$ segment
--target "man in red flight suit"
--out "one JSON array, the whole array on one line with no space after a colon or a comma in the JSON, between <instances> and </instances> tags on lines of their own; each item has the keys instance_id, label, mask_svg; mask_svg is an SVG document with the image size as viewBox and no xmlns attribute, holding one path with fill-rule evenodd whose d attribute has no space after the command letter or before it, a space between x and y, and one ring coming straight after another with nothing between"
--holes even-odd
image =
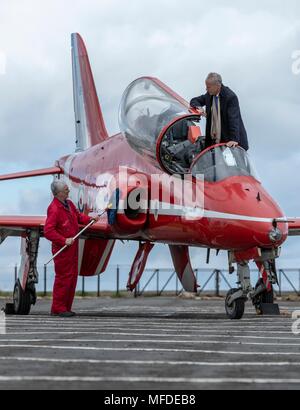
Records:
<instances>
[{"instance_id":1,"label":"man in red flight suit","mask_svg":"<svg viewBox=\"0 0 300 410\"><path fill-rule=\"evenodd\" d=\"M79 232L79 225L87 225L94 219L78 212L74 204L68 199L69 193L69 188L64 182L56 181L52 183L51 188L54 198L47 211L47 218L44 230L44 234L47 239L52 242L52 251L55 255L60 249L66 245L68 246L62 253L55 258L55 280L53 292L53 302L51 312L52 316L67 317L71 317L76 315L72 312L72 307L75 295L78 277L78 240L74 241L72 238L76 236ZM95 218L96 223L100 218Z\"/></svg>"}]
</instances>

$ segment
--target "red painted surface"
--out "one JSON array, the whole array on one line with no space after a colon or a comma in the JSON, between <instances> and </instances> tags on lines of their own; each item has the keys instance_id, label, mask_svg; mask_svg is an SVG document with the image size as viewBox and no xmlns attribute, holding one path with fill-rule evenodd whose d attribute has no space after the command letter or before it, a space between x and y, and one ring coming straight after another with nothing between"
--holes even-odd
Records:
<instances>
[{"instance_id":1,"label":"red painted surface","mask_svg":"<svg viewBox=\"0 0 300 410\"><path fill-rule=\"evenodd\" d=\"M114 246L115 242L111 245L109 240L101 239L88 239L84 241L82 258L79 262L79 272L80 276L88 277L97 275L105 271L110 259Z\"/></svg>"},{"instance_id":2,"label":"red painted surface","mask_svg":"<svg viewBox=\"0 0 300 410\"><path fill-rule=\"evenodd\" d=\"M80 35L77 33L78 41L81 73L82 77L83 93L85 102L85 106L87 118L87 126L89 134L90 140L91 145L93 146L108 138L109 136L106 129L102 113L99 102L95 85L89 60L85 45Z\"/></svg>"},{"instance_id":3,"label":"red painted surface","mask_svg":"<svg viewBox=\"0 0 300 410\"><path fill-rule=\"evenodd\" d=\"M170 250L173 262L177 275L185 290L190 291L188 292L196 293L198 289L197 279L196 278L191 264L189 252L189 248L186 246L178 246L170 245Z\"/></svg>"},{"instance_id":4,"label":"red painted surface","mask_svg":"<svg viewBox=\"0 0 300 410\"><path fill-rule=\"evenodd\" d=\"M9 180L19 179L26 178L44 176L53 175L62 173L61 169L57 167L53 167L49 168L37 170L25 172L21 172L4 175L0 175L0 181Z\"/></svg>"},{"instance_id":5,"label":"red painted surface","mask_svg":"<svg viewBox=\"0 0 300 410\"><path fill-rule=\"evenodd\" d=\"M139 187L148 190L148 210L131 219L123 212L119 212L114 226L109 226L106 215L85 234L92 239L101 240L120 239L169 244L172 248L173 258L179 272L190 271L189 264L188 246L193 246L237 251L249 255L254 248L276 248L285 242L289 229L300 230L300 219L295 224L284 222L277 224L282 232L282 240L273 243L268 235L273 228L273 220L285 216L278 205L258 181L252 177L234 176L215 183L193 180L194 187L199 187L204 193L204 218L187 219L184 208L181 215L172 212L156 214L150 207L151 201L161 201L162 194L166 188L162 182L159 192L160 196L151 193L151 186L131 186L129 191ZM46 170L34 171L3 176L0 180L42 175L59 174L70 185L72 201L87 214L91 212L99 212L107 206L109 199L117 187L121 189L121 200L125 198L127 193L119 179L119 167L125 169L134 178L141 174L149 182L153 174L164 175L165 171L160 163L139 154L130 147L122 133L108 138L91 71L90 65L84 44L80 37L81 74L83 79L84 94L89 134L93 146L86 151L61 158L57 163L57 167ZM0 217L0 226L28 228L33 227L41 227L41 232L45 221L45 217ZM188 103L181 97L157 79L151 79L159 86L168 92L170 96L188 108ZM157 141L157 154L164 134L178 118L165 127ZM174 192L170 200L170 204L177 204L182 193ZM94 244L84 256L87 259L92 258ZM88 275L96 265L95 260L92 267L82 274ZM251 219L264 218L269 221L256 221ZM200 114L195 110L190 110L191 114ZM112 183L114 177L118 186ZM179 267L181 258L184 263ZM197 288L194 280L193 287Z\"/></svg>"},{"instance_id":6,"label":"red painted surface","mask_svg":"<svg viewBox=\"0 0 300 410\"><path fill-rule=\"evenodd\" d=\"M53 296L52 313L57 314L71 311L76 289L78 274L78 239L74 244L66 249L54 259L55 269L55 281L53 291ZM47 218L44 229L45 237L52 242L52 252L54 256L66 243L66 239L75 237L79 231L79 224L83 224L87 225L92 219L79 213L73 203L69 201L69 209L66 209L59 200L55 198L48 208Z\"/></svg>"},{"instance_id":7,"label":"red painted surface","mask_svg":"<svg viewBox=\"0 0 300 410\"><path fill-rule=\"evenodd\" d=\"M129 277L127 285L127 289L131 291L135 290L143 274L148 258L149 255L154 246L155 245L148 242L144 243L140 243L139 248L132 266L131 270L129 274Z\"/></svg>"}]
</instances>

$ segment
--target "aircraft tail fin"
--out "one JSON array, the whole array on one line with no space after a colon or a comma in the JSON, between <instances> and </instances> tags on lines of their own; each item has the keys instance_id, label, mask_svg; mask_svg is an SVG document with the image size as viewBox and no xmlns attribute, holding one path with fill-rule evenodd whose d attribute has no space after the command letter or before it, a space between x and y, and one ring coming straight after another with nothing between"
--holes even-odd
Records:
<instances>
[{"instance_id":1,"label":"aircraft tail fin","mask_svg":"<svg viewBox=\"0 0 300 410\"><path fill-rule=\"evenodd\" d=\"M86 48L80 34L74 33L71 38L72 46L72 58L73 80L74 105L76 128L76 151L82 151L102 142L109 137L105 125L101 109L98 98L94 80Z\"/></svg>"}]
</instances>

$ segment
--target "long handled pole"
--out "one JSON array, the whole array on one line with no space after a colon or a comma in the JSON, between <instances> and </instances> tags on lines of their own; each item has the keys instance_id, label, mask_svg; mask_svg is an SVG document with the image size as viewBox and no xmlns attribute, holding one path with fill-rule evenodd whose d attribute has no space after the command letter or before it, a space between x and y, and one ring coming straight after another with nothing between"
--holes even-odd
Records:
<instances>
[{"instance_id":1,"label":"long handled pole","mask_svg":"<svg viewBox=\"0 0 300 410\"><path fill-rule=\"evenodd\" d=\"M89 228L94 224L95 224L95 220L93 220L83 229L73 238L72 238L74 242L78 237L79 237ZM68 245L66 245L56 253L45 265L46 266L50 263L59 255L67 248L68 248ZM112 206L110 205L107 209L100 214L99 217L103 216Z\"/></svg>"}]
</instances>

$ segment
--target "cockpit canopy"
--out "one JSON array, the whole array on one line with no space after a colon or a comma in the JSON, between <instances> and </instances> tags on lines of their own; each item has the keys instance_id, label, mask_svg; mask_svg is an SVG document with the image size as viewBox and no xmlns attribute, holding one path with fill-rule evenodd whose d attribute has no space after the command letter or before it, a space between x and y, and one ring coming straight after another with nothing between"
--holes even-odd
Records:
<instances>
[{"instance_id":1,"label":"cockpit canopy","mask_svg":"<svg viewBox=\"0 0 300 410\"><path fill-rule=\"evenodd\" d=\"M259 181L259 178L254 167L251 162L249 157L246 151L240 147L232 148L228 148L225 144L215 146L205 151L197 158L192 166L191 171L193 176L202 180L204 174L204 180L208 182L218 182L230 177L237 176L249 176L254 178Z\"/></svg>"},{"instance_id":2,"label":"cockpit canopy","mask_svg":"<svg viewBox=\"0 0 300 410\"><path fill-rule=\"evenodd\" d=\"M156 166L160 166L164 171L173 174L179 174L192 173L194 177L204 179L208 182L217 182L233 176L250 176L259 179L246 152L241 147L229 148L224 144L205 149L205 142L199 126L200 116L192 110L187 102L164 84L157 79L148 77L143 77L131 83L125 91L122 98L119 115L120 129L132 148Z\"/></svg>"},{"instance_id":3,"label":"cockpit canopy","mask_svg":"<svg viewBox=\"0 0 300 410\"><path fill-rule=\"evenodd\" d=\"M130 84L123 95L120 107L119 118L120 129L132 148L140 154L153 162L156 166L160 165L166 171L171 173L180 172L187 172L195 155L191 156L190 160L185 160L186 153L187 149L195 148L192 143L188 141L189 127L196 127L196 122L200 120L200 117L192 113L188 103L182 98L158 80L153 78L145 77L137 80ZM178 148L178 143L186 143ZM197 147L195 154L200 152ZM201 132L199 127L199 137Z\"/></svg>"}]
</instances>

